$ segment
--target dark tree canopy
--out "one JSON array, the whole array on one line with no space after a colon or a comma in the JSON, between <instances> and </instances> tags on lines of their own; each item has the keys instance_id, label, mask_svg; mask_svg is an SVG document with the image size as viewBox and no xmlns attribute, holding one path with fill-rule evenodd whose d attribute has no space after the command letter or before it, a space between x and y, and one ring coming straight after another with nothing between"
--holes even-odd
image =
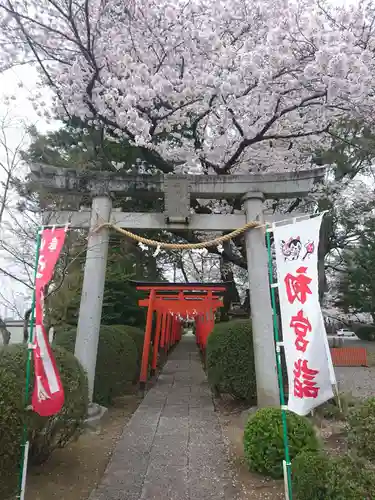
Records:
<instances>
[{"instance_id":1,"label":"dark tree canopy","mask_svg":"<svg viewBox=\"0 0 375 500\"><path fill-rule=\"evenodd\" d=\"M367 222L357 244L351 248L346 250L343 255L345 265L344 270L341 274L339 282L339 292L338 305L343 308L345 312L370 313L375 324L375 218Z\"/></svg>"}]
</instances>

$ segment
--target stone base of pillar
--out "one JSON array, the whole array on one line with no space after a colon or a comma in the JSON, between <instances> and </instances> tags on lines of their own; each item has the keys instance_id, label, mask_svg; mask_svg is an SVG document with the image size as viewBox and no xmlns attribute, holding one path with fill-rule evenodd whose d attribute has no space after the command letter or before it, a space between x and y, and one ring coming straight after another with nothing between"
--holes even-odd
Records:
<instances>
[{"instance_id":1,"label":"stone base of pillar","mask_svg":"<svg viewBox=\"0 0 375 500\"><path fill-rule=\"evenodd\" d=\"M93 430L97 430L103 422L104 417L108 414L108 409L96 403L90 403L88 409L88 415L84 425L86 429Z\"/></svg>"},{"instance_id":2,"label":"stone base of pillar","mask_svg":"<svg viewBox=\"0 0 375 500\"><path fill-rule=\"evenodd\" d=\"M241 412L240 417L241 425L243 429L246 425L250 417L255 414L258 411L259 407L257 406L253 406L255 407L251 407Z\"/></svg>"}]
</instances>

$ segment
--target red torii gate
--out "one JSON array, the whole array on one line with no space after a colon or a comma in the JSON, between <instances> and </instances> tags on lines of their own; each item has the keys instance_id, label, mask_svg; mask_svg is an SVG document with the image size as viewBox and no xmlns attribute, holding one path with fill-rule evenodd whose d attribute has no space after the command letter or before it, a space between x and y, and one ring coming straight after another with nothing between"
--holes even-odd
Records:
<instances>
[{"instance_id":1,"label":"red torii gate","mask_svg":"<svg viewBox=\"0 0 375 500\"><path fill-rule=\"evenodd\" d=\"M147 381L148 373L150 347L152 342L153 313L156 312L156 324L153 347L153 355L151 365L151 375L156 371L159 349L163 349L167 352L181 339L182 331L182 322L189 319L194 319L196 327L196 338L197 344L201 350L205 350L208 337L214 327L216 310L223 306L223 296L229 284L225 283L216 284L188 283L155 283L133 282L137 290L148 293L148 297L139 301L139 306L148 307L141 368L140 379L140 388L144 388Z\"/></svg>"}]
</instances>

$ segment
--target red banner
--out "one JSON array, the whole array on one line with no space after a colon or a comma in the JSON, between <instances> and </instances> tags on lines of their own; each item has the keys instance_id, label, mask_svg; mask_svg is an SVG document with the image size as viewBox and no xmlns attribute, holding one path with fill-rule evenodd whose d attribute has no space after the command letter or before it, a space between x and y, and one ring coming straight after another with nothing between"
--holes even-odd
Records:
<instances>
[{"instance_id":1,"label":"red banner","mask_svg":"<svg viewBox=\"0 0 375 500\"><path fill-rule=\"evenodd\" d=\"M64 244L66 233L66 228L58 228L54 229L43 229L39 255L38 266L36 278L36 288L46 286L52 278L56 264Z\"/></svg>"},{"instance_id":2,"label":"red banner","mask_svg":"<svg viewBox=\"0 0 375 500\"><path fill-rule=\"evenodd\" d=\"M35 412L42 416L50 416L59 412L63 406L64 402L64 392L60 377L53 354L43 322L44 291L46 286L52 278L56 264L64 244L66 233L66 228L43 229L39 255L35 284L35 325L33 345L35 380L34 388L32 396L32 407Z\"/></svg>"}]
</instances>

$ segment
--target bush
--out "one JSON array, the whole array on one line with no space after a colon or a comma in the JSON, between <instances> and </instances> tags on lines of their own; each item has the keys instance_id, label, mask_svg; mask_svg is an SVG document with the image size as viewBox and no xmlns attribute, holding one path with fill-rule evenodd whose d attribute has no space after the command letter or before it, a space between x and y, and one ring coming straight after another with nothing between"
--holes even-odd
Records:
<instances>
[{"instance_id":1,"label":"bush","mask_svg":"<svg viewBox=\"0 0 375 500\"><path fill-rule=\"evenodd\" d=\"M0 385L1 389L0 406L0 498L6 498L13 493L18 478L21 453L21 442L24 423L27 427L30 444L29 464L40 464L47 460L55 448L65 446L73 437L79 433L87 414L88 398L87 380L82 368L72 354L61 348L53 349L65 392L65 405L59 414L49 418L41 417L33 412L25 410L24 400L25 392L27 350L24 345L10 345L0 349ZM31 399L34 382L33 370L30 378L29 393Z\"/></svg>"},{"instance_id":2,"label":"bush","mask_svg":"<svg viewBox=\"0 0 375 500\"><path fill-rule=\"evenodd\" d=\"M337 397L333 398L324 403L315 409L316 413L326 419L331 420L336 420L340 421L346 420L347 415L351 410L357 403L356 399L349 393L340 392L339 396L341 407L341 411L338 404Z\"/></svg>"},{"instance_id":3,"label":"bush","mask_svg":"<svg viewBox=\"0 0 375 500\"><path fill-rule=\"evenodd\" d=\"M118 331L123 332L130 336L132 338L136 345L139 357L139 359L143 359L142 358L144 339L144 331L137 327L126 325L113 325L112 328L116 328Z\"/></svg>"},{"instance_id":4,"label":"bush","mask_svg":"<svg viewBox=\"0 0 375 500\"><path fill-rule=\"evenodd\" d=\"M348 417L348 431L349 445L355 448L358 455L368 458L370 460L375 460L375 398L372 397L350 410Z\"/></svg>"},{"instance_id":5,"label":"bush","mask_svg":"<svg viewBox=\"0 0 375 500\"><path fill-rule=\"evenodd\" d=\"M238 399L242 399L252 403L256 403L256 382L251 321L241 319L217 324L208 339L206 353L206 364L208 380L213 389L220 393L227 393Z\"/></svg>"},{"instance_id":6,"label":"bush","mask_svg":"<svg viewBox=\"0 0 375 500\"><path fill-rule=\"evenodd\" d=\"M14 493L17 483L17 469L21 456L21 441L25 416L23 401L24 390L18 376L1 367L1 360L0 362L0 383L1 387L0 406L0 478L0 498L8 498ZM3 390L6 386L7 390Z\"/></svg>"},{"instance_id":7,"label":"bush","mask_svg":"<svg viewBox=\"0 0 375 500\"><path fill-rule=\"evenodd\" d=\"M326 453L303 452L296 457L292 463L293 491L297 500L360 500L370 499L375 486L375 476L374 472L366 468L366 464L359 462L348 455L341 457L330 458Z\"/></svg>"},{"instance_id":8,"label":"bush","mask_svg":"<svg viewBox=\"0 0 375 500\"><path fill-rule=\"evenodd\" d=\"M135 377L133 381L134 383L138 382L140 373L143 353L144 339L145 334L144 331L137 327L126 325L112 325L111 329L113 328L117 329L120 334L126 334L130 336L133 340L137 348L138 357L137 358L137 368ZM154 346L150 345L149 356L149 370L151 369L151 365L153 356L153 347Z\"/></svg>"},{"instance_id":9,"label":"bush","mask_svg":"<svg viewBox=\"0 0 375 500\"><path fill-rule=\"evenodd\" d=\"M110 326L102 326L100 330L96 368L96 374L94 384L94 391L93 398L95 402L106 406L111 404L115 398L124 394L128 385L133 382L137 374L138 362L138 352L134 341L128 334ZM76 330L61 330L56 333L55 343L73 352L75 344Z\"/></svg>"},{"instance_id":10,"label":"bush","mask_svg":"<svg viewBox=\"0 0 375 500\"><path fill-rule=\"evenodd\" d=\"M283 474L284 446L281 413L281 408L262 408L249 418L244 431L244 447L245 459L250 470L268 475L275 478L281 478ZM292 459L299 453L303 451L314 451L318 450L320 446L313 427L310 423L307 418L299 416L291 412L287 412L287 420L290 458Z\"/></svg>"},{"instance_id":11,"label":"bush","mask_svg":"<svg viewBox=\"0 0 375 500\"><path fill-rule=\"evenodd\" d=\"M304 500L326 500L327 496L327 473L330 462L328 455L310 451L306 451L298 454L292 461L292 473L293 493L296 495L297 499Z\"/></svg>"},{"instance_id":12,"label":"bush","mask_svg":"<svg viewBox=\"0 0 375 500\"><path fill-rule=\"evenodd\" d=\"M140 365L142 359L145 333L144 331L137 327L126 325L113 325L112 328L116 328L120 332L127 334L132 338L136 345L138 354L139 364ZM150 349L149 358L149 362L151 365L153 351L153 347L151 344Z\"/></svg>"},{"instance_id":13,"label":"bush","mask_svg":"<svg viewBox=\"0 0 375 500\"><path fill-rule=\"evenodd\" d=\"M375 325L364 325L362 326L356 327L354 331L358 338L365 341L375 341Z\"/></svg>"},{"instance_id":14,"label":"bush","mask_svg":"<svg viewBox=\"0 0 375 500\"><path fill-rule=\"evenodd\" d=\"M343 499L348 500L371 499L375 490L375 476L374 472L366 467L366 463L356 458L346 455L347 456L331 458L327 475L327 494L326 499L333 500Z\"/></svg>"}]
</instances>

